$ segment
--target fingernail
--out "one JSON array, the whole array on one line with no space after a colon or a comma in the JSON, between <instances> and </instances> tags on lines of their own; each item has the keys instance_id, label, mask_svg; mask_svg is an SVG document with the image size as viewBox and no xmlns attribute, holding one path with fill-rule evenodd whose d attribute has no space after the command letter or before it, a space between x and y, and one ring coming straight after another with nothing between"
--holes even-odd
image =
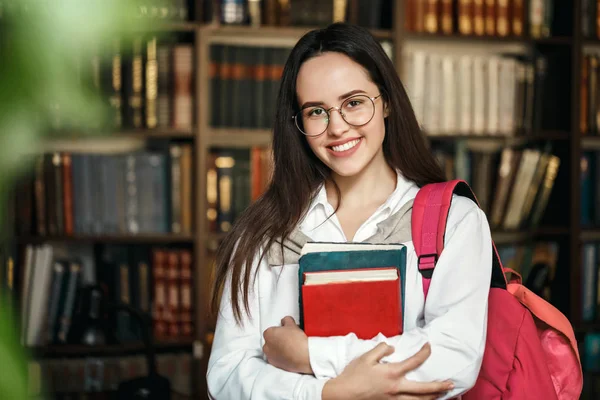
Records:
<instances>
[{"instance_id":1,"label":"fingernail","mask_svg":"<svg viewBox=\"0 0 600 400\"><path fill-rule=\"evenodd\" d=\"M448 390L451 390L455 388L453 387L455 387L453 383L449 383L447 386Z\"/></svg>"}]
</instances>

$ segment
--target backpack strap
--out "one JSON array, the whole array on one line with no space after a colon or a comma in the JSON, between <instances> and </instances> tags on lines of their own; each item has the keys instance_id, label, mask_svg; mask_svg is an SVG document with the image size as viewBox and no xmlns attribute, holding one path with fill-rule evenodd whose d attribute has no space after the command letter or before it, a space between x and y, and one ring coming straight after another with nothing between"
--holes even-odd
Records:
<instances>
[{"instance_id":1,"label":"backpack strap","mask_svg":"<svg viewBox=\"0 0 600 400\"><path fill-rule=\"evenodd\" d=\"M462 180L452 180L445 182L428 184L422 187L417 194L413 204L413 209L411 219L411 226L413 243L418 259L418 267L422 277L424 294L426 300L435 266L444 246L444 241L447 219L452 200L453 194L466 196L479 205L473 192L467 183ZM492 256L493 260L491 286L496 287L506 288L507 283L497 251L494 243L492 241L493 251Z\"/></svg>"}]
</instances>

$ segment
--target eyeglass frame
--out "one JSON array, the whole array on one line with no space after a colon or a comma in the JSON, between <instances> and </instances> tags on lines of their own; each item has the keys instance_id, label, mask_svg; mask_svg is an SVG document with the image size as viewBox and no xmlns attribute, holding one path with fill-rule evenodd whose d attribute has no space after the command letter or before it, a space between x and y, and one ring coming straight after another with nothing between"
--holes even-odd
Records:
<instances>
[{"instance_id":1,"label":"eyeglass frame","mask_svg":"<svg viewBox=\"0 0 600 400\"><path fill-rule=\"evenodd\" d=\"M327 125L324 130L320 133L315 135L308 135L298 126L297 117L302 111L302 109L293 115L292 118L294 120L296 128L305 136L310 137L317 137L325 133L329 126L329 122L331 118L330 111L334 109L338 112L346 124L355 127L359 127L368 124L372 120L375 115L376 108L375 107L375 101L383 95L381 92L380 94L374 97L371 97L366 94L356 94L346 99L341 103L339 107L333 106L328 109L320 106L314 108L322 108L326 112L327 116ZM372 102L373 106L373 113L367 122L359 125L352 124L347 121L346 120L341 108L343 104L355 97L366 97Z\"/></svg>"}]
</instances>

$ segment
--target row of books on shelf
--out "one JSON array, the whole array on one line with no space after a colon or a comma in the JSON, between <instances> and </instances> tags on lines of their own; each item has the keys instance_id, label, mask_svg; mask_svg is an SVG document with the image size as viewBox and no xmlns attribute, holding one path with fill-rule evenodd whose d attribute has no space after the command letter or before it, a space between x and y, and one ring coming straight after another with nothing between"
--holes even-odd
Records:
<instances>
[{"instance_id":1,"label":"row of books on shelf","mask_svg":"<svg viewBox=\"0 0 600 400\"><path fill-rule=\"evenodd\" d=\"M215 127L264 128L271 128L274 116L275 104L284 65L290 50L290 48L236 46L215 44L210 47L210 97L211 125Z\"/></svg>"},{"instance_id":2,"label":"row of books on shelf","mask_svg":"<svg viewBox=\"0 0 600 400\"><path fill-rule=\"evenodd\" d=\"M95 399L106 398L112 398L122 382L147 376L149 372L145 356L137 355L128 356L61 359L43 359L28 362L28 385L31 396L36 399L46 399L50 393L53 399L67 399L71 400L88 398L93 395ZM192 395L193 365L192 355L188 353L156 354L157 373L170 380L172 393L170 398L174 400L188 398ZM99 397L103 392L107 397Z\"/></svg>"},{"instance_id":3,"label":"row of books on shelf","mask_svg":"<svg viewBox=\"0 0 600 400\"><path fill-rule=\"evenodd\" d=\"M600 225L600 187L599 183L600 171L600 151L587 151L581 154L580 163L580 168L581 172L580 176L581 202L581 223L583 227L590 227Z\"/></svg>"},{"instance_id":4,"label":"row of books on shelf","mask_svg":"<svg viewBox=\"0 0 600 400\"><path fill-rule=\"evenodd\" d=\"M457 133L468 135L491 135L512 136L518 133L535 133L540 127L545 96L552 94L545 91L547 59L541 55L536 57L526 57L518 55L473 55L465 54L460 56L422 51L405 52L403 58L404 68L402 77L418 120L429 135L453 135Z\"/></svg>"},{"instance_id":5,"label":"row of books on shelf","mask_svg":"<svg viewBox=\"0 0 600 400\"><path fill-rule=\"evenodd\" d=\"M285 62L291 49L284 47L241 46L218 44L210 46L210 67L209 71L210 83L210 124L214 127L261 128L271 128L275 112L275 104ZM381 39L380 43L390 58L392 58L392 46L390 41Z\"/></svg>"},{"instance_id":6,"label":"row of books on shelf","mask_svg":"<svg viewBox=\"0 0 600 400\"><path fill-rule=\"evenodd\" d=\"M534 38L550 36L554 15L554 0L431 0L427 1L415 0L405 0L405 30L413 32L450 35L456 33L463 35L490 36L524 36L526 24L529 28L529 35Z\"/></svg>"},{"instance_id":7,"label":"row of books on shelf","mask_svg":"<svg viewBox=\"0 0 600 400\"><path fill-rule=\"evenodd\" d=\"M162 149L142 149L120 153L87 153L53 152L37 156L33 173L21 179L16 190L17 234L27 236L31 235L52 236L167 233L188 234L193 230L192 217L193 167L192 145L173 143Z\"/></svg>"},{"instance_id":8,"label":"row of books on shelf","mask_svg":"<svg viewBox=\"0 0 600 400\"><path fill-rule=\"evenodd\" d=\"M581 17L582 35L586 38L600 38L600 1L596 0L581 0Z\"/></svg>"},{"instance_id":9,"label":"row of books on shelf","mask_svg":"<svg viewBox=\"0 0 600 400\"><path fill-rule=\"evenodd\" d=\"M105 126L90 126L86 128L137 129L167 128L191 131L194 121L194 48L192 44L180 42L155 34L139 35L127 40L117 37L105 42L101 42L80 51L75 63L79 81L84 88L88 88L101 100L106 112ZM76 128L62 116L60 103L55 103L52 108L53 114L51 122L53 130L67 130Z\"/></svg>"},{"instance_id":10,"label":"row of books on shelf","mask_svg":"<svg viewBox=\"0 0 600 400\"><path fill-rule=\"evenodd\" d=\"M512 269L520 274L523 280L523 284L534 293L548 301L552 301L552 286L558 265L559 250L559 246L557 242L549 241L538 241L521 245L497 246L498 253L504 267Z\"/></svg>"},{"instance_id":11,"label":"row of books on shelf","mask_svg":"<svg viewBox=\"0 0 600 400\"><path fill-rule=\"evenodd\" d=\"M448 179L463 179L470 183L484 212L488 215L490 226L494 229L516 230L522 228L534 227L538 225L546 209L560 164L560 159L545 149L526 148L521 150L514 148L505 148L499 152L472 150L463 142L458 142L454 150L435 148L434 153L445 172Z\"/></svg>"},{"instance_id":12,"label":"row of books on shelf","mask_svg":"<svg viewBox=\"0 0 600 400\"><path fill-rule=\"evenodd\" d=\"M560 158L550 152L547 148L541 149L531 148L519 149L510 147L497 151L484 150L470 147L465 141L459 141L451 149L434 146L433 150L448 179L462 178L471 184L483 209L489 216L491 226L495 229L513 230L537 226L542 218L552 191L560 164ZM264 192L272 172L272 161L270 148L255 147L249 150L221 148L211 150L207 168L207 196L209 228L212 233L227 232L241 212Z\"/></svg>"},{"instance_id":13,"label":"row of books on shelf","mask_svg":"<svg viewBox=\"0 0 600 400\"><path fill-rule=\"evenodd\" d=\"M218 16L221 23L226 24L249 24L253 26L265 25L270 26L325 26L336 21L346 21L366 27L377 29L391 29L393 0L294 0L290 1L270 0L218 0Z\"/></svg>"},{"instance_id":14,"label":"row of books on shelf","mask_svg":"<svg viewBox=\"0 0 600 400\"><path fill-rule=\"evenodd\" d=\"M252 202L256 201L265 190L271 178L273 167L271 148L255 146L249 149L232 149L226 148L212 149L208 157L207 174L207 215L209 231L215 233L224 233L229 231L237 218Z\"/></svg>"},{"instance_id":15,"label":"row of books on shelf","mask_svg":"<svg viewBox=\"0 0 600 400\"><path fill-rule=\"evenodd\" d=\"M600 55L597 53L588 53L583 56L581 68L580 85L580 132L584 135L598 135L600 127L600 93L598 89L600 88L600 79L599 70Z\"/></svg>"},{"instance_id":16,"label":"row of books on shelf","mask_svg":"<svg viewBox=\"0 0 600 400\"><path fill-rule=\"evenodd\" d=\"M193 320L193 286L192 279L193 263L191 250L183 248L151 247L144 245L116 245L106 244L95 247L64 244L26 245L17 270L19 280L21 332L21 342L28 347L44 346L50 344L85 344L90 346L120 343L139 342L143 339L140 323L136 316L114 307L119 304L123 304L146 316L155 341L173 341L192 338L194 333Z\"/></svg>"},{"instance_id":17,"label":"row of books on shelf","mask_svg":"<svg viewBox=\"0 0 600 400\"><path fill-rule=\"evenodd\" d=\"M581 248L581 258L582 262L581 279L581 289L582 319L585 323L599 320L600 292L599 288L600 282L599 276L600 262L600 244L596 242L583 242Z\"/></svg>"}]
</instances>

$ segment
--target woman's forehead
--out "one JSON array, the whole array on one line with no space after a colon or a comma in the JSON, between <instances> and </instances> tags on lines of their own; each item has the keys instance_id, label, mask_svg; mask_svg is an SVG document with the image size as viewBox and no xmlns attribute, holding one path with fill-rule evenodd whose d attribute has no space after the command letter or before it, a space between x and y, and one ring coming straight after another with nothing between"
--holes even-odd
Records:
<instances>
[{"instance_id":1,"label":"woman's forehead","mask_svg":"<svg viewBox=\"0 0 600 400\"><path fill-rule=\"evenodd\" d=\"M331 52L328 52L305 61L299 71L296 84L297 97L302 102L320 101L327 102L333 102L338 101L338 96L356 89L361 89L368 92L376 86L370 79L368 72L360 65L344 54Z\"/></svg>"}]
</instances>

